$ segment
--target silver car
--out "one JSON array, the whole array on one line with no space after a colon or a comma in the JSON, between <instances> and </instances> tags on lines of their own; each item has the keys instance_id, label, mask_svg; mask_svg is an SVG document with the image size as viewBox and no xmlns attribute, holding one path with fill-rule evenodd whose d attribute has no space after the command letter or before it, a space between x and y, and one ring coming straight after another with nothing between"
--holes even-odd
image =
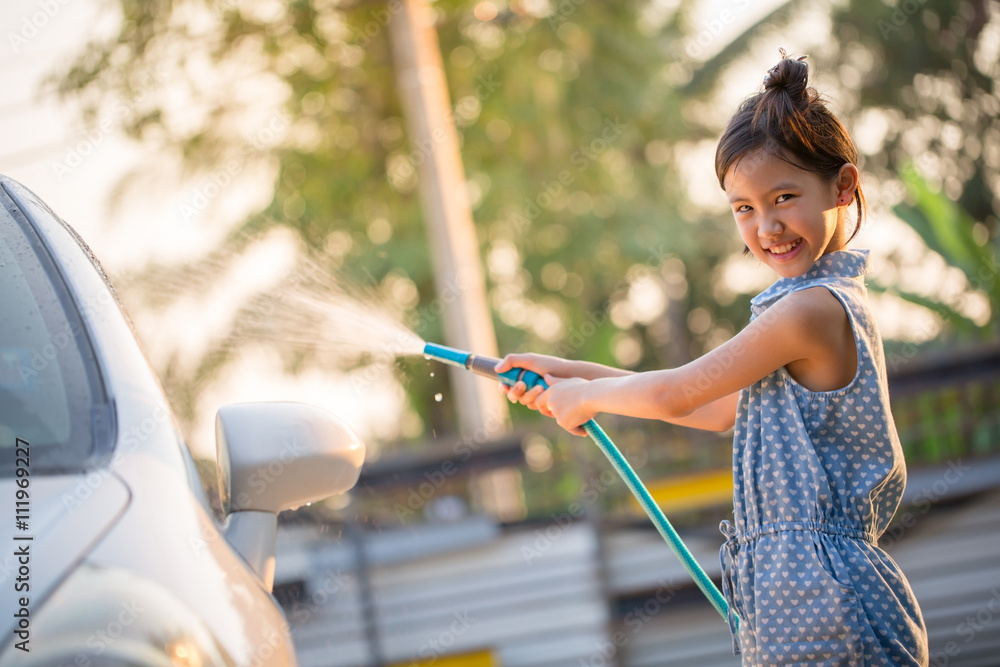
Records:
<instances>
[{"instance_id":1,"label":"silver car","mask_svg":"<svg viewBox=\"0 0 1000 667\"><path fill-rule=\"evenodd\" d=\"M31 192L10 178L0 178L0 489L0 665L88 666L93 665L189 666L297 664L287 623L272 594L277 513L345 491L355 484L366 452L362 443L338 418L318 407L292 403L260 403L223 406L216 419L219 478L224 518L213 514L187 445L180 435L163 392L99 263L76 233Z\"/></svg>"}]
</instances>

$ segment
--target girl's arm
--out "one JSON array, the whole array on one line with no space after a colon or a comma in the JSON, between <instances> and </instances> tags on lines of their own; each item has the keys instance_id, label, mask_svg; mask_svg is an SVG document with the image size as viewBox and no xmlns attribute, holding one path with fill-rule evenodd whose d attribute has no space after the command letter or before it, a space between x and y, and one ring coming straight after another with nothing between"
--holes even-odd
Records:
<instances>
[{"instance_id":1,"label":"girl's arm","mask_svg":"<svg viewBox=\"0 0 1000 667\"><path fill-rule=\"evenodd\" d=\"M729 430L734 427L739 397L739 392L737 391L698 408L693 411L688 415L664 420L677 425L703 430L720 432Z\"/></svg>"},{"instance_id":2,"label":"girl's arm","mask_svg":"<svg viewBox=\"0 0 1000 667\"><path fill-rule=\"evenodd\" d=\"M530 353L506 355L495 369L500 373L515 367L531 370L541 375L559 379L578 378L589 380L636 375L631 371L615 368L591 362L569 360L553 356ZM726 431L734 426L739 391L700 407L688 415L678 416L664 420L677 425L711 431ZM523 381L511 386L500 384L499 390L506 395L511 402L519 402L532 409L539 409L535 402L544 390L540 385L528 391ZM542 411L547 416L553 416L549 411Z\"/></svg>"},{"instance_id":3,"label":"girl's arm","mask_svg":"<svg viewBox=\"0 0 1000 667\"><path fill-rule=\"evenodd\" d=\"M837 298L824 288L818 287L795 292L781 299L729 341L696 360L677 368L589 380L559 378L551 374L545 378L551 387L533 400L538 410L556 417L561 426L576 434L584 434L579 426L601 412L693 425L702 424L718 426L733 422L720 420L731 408L735 420L735 394L783 366L794 364L811 375L842 374L845 363L844 346L845 329L853 342L846 313Z\"/></svg>"}]
</instances>

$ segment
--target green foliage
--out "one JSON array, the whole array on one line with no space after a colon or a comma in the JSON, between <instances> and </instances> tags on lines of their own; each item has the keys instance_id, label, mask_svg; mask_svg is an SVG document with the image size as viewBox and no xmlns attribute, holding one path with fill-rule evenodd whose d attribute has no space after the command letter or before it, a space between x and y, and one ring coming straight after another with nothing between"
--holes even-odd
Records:
<instances>
[{"instance_id":1,"label":"green foliage","mask_svg":"<svg viewBox=\"0 0 1000 667\"><path fill-rule=\"evenodd\" d=\"M976 221L953 200L932 187L908 164L900 175L909 199L893 207L894 214L908 224L918 233L928 248L938 253L948 264L962 270L970 290L978 292L986 298L991 315L985 324L978 324L963 313L960 306L967 293L961 293L957 302L949 302L915 293L896 286L873 285L876 289L893 294L932 311L948 324L952 333L964 338L995 338L1000 325L994 315L1000 311L1000 267L997 263L998 249L996 240L991 244L983 238L976 238Z\"/></svg>"},{"instance_id":2,"label":"green foliage","mask_svg":"<svg viewBox=\"0 0 1000 667\"><path fill-rule=\"evenodd\" d=\"M992 315L983 327L969 319L957 305L968 293L947 301L906 290L905 284L880 287L933 312L947 325L938 344L953 342L954 338L980 340L997 336L1000 301L997 260L1000 187L1000 95L997 88L1000 66L987 55L997 11L986 1L927 0L919 3L887 3L853 0L832 11L835 40L830 53L821 59L821 66L846 82L840 102L884 121L885 133L878 145L869 148L862 167L882 185L879 198L870 202L873 208L889 208L918 233L928 247L965 274L970 290L979 292L987 298Z\"/></svg>"},{"instance_id":3,"label":"green foliage","mask_svg":"<svg viewBox=\"0 0 1000 667\"><path fill-rule=\"evenodd\" d=\"M712 292L712 271L685 272L688 263L710 268L737 247L728 220L688 221L672 203L682 200L677 168L671 161L649 162L645 148L655 138L669 143L686 132L680 99L664 79L664 46L680 40L682 13L653 33L638 20L645 2L573 4L570 11L537 18L521 6L506 7L492 20L479 20L472 2L436 2L437 29L488 279L501 350L533 349L618 364L613 349L625 326L641 347L640 368L680 362L697 353L707 334L687 335L685 319L692 294L727 324L742 317L742 303L721 307L703 300ZM408 145L393 76L388 25L394 4L297 2L281 5L280 14L257 18L240 3L190 1L174 3L122 3L123 26L117 39L93 43L63 79L63 90L80 92L97 109L112 98L133 95L129 83L145 71L185 72L206 48L217 67L239 59L257 58L261 71L279 78L290 94L284 111L291 138L273 151L279 165L272 202L232 235L226 246L234 252L250 237L281 224L300 235L315 262L379 289L390 280L409 280L419 294L410 323L426 340L442 339L434 274L426 246L413 167L424 149ZM209 100L204 122L191 126L176 122L166 104L149 98L134 103L147 111L126 118L130 134L174 148L194 175L212 173L246 140L231 130L240 104L225 95ZM676 319L658 326L612 323L608 309L628 296L630 270L662 283L665 266L672 266L675 289L669 314ZM447 427L449 403L432 402L433 394L446 391L443 372L432 379L420 373L406 382L414 402L428 427ZM210 352L193 378L169 377L168 386L182 404L194 404L193 395L227 359L227 349ZM192 15L204 15L198 33Z\"/></svg>"},{"instance_id":4,"label":"green foliage","mask_svg":"<svg viewBox=\"0 0 1000 667\"><path fill-rule=\"evenodd\" d=\"M433 5L500 349L551 352L642 369L681 364L739 328L747 317L747 294L718 299L719 265L741 249L729 215L691 213L675 144L713 139L721 129L690 111L692 103L711 104L723 75L751 49L764 28L786 27L815 3L797 0L783 4L706 61L693 59L683 50L699 27L691 23L695 1L685 0L654 21L648 1L555 3L549 16L535 16L522 2L498 3L496 17L476 17L477 1L441 0ZM394 3L307 1L253 4L233 0L119 1L123 24L115 37L92 43L61 79L62 91L79 95L91 115L119 99L136 111L122 120L131 136L175 152L195 178L211 173L243 149L254 128L238 130L247 104L237 95L197 88L199 68L241 66L279 84L288 96L282 112L289 134L282 144L264 151L278 163L272 201L237 230L215 256L236 252L251 237L281 225L296 231L314 262L392 299L393 284L416 289L409 324L426 339L442 341L438 289L427 247L413 167L424 149L408 143L393 71L389 35ZM936 155L939 184L972 218L959 216L928 195L897 210L949 259L973 270L989 246L969 246L970 222L977 219L995 239L997 220L990 183L1000 183L995 151L999 110L994 80L976 65L976 49L987 15L986 3L928 0L897 26L896 7L853 0L831 10L836 41L816 61L819 69L843 77L848 106L890 113L890 131L864 167L889 180L917 153ZM444 372L431 377L407 362L404 383L426 426L442 433L454 422ZM196 395L227 358L229 347L210 350L194 375L167 374L166 388L181 405L196 406ZM645 280L666 295L664 311L649 319L624 307L633 289ZM153 267L134 282L155 289L165 270L179 280L205 265ZM194 123L158 88L185 88L201 119ZM696 308L705 312L702 325L691 327L687 315ZM960 328L969 323L928 300ZM288 366L301 367L308 359L293 355ZM170 83L150 91L149 79ZM919 133L930 120L937 131ZM516 420L534 416L517 410Z\"/></svg>"},{"instance_id":5,"label":"green foliage","mask_svg":"<svg viewBox=\"0 0 1000 667\"><path fill-rule=\"evenodd\" d=\"M883 147L869 157L872 168L883 173L900 173L906 163L915 162L923 175L932 175L935 185L945 184L945 192L995 236L997 223L995 180L1000 173L1000 163L992 156L1000 123L1000 98L995 85L999 71L995 59L989 60L985 46L991 38L984 30L995 12L986 1L927 0L920 3L887 3L853 0L832 13L835 34L834 51L823 62L828 69L857 83L850 87L855 108L890 111L890 123Z\"/></svg>"}]
</instances>

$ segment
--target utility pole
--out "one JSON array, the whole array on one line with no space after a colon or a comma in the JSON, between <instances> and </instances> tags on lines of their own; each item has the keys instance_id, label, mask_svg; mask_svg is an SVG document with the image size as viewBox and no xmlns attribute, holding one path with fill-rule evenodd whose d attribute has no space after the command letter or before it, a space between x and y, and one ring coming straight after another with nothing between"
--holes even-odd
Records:
<instances>
[{"instance_id":1,"label":"utility pole","mask_svg":"<svg viewBox=\"0 0 1000 667\"><path fill-rule=\"evenodd\" d=\"M428 228L435 268L438 296L443 302L444 329L448 345L484 355L497 356L496 338L486 298L485 282L474 223L468 201L463 168L432 10L426 0L397 0L389 26L398 89L405 113L424 216ZM506 399L488 382L460 369L450 368L450 383L457 395L460 429L464 435L489 440L496 439L508 429L509 419Z\"/></svg>"}]
</instances>

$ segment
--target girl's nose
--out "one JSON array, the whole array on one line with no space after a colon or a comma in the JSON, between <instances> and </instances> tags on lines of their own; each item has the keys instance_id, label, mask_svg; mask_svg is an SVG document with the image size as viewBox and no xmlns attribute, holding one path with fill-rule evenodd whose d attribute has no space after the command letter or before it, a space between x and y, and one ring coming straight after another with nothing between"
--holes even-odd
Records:
<instances>
[{"instance_id":1,"label":"girl's nose","mask_svg":"<svg viewBox=\"0 0 1000 667\"><path fill-rule=\"evenodd\" d=\"M771 215L764 215L758 227L758 236L762 238L767 238L779 235L783 232L784 226L781 222Z\"/></svg>"}]
</instances>

